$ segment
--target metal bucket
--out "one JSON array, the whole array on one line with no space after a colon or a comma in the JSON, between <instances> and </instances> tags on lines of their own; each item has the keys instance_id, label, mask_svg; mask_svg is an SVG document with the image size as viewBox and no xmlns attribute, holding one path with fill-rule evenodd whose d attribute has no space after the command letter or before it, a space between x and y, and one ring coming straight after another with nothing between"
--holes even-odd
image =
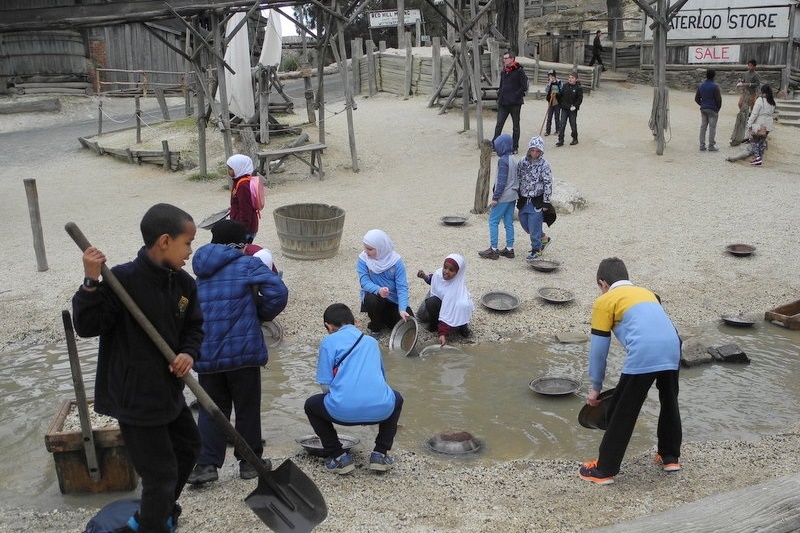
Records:
<instances>
[{"instance_id":1,"label":"metal bucket","mask_svg":"<svg viewBox=\"0 0 800 533\"><path fill-rule=\"evenodd\" d=\"M322 204L307 203L287 205L275 209L273 213L277 232L283 255L290 258L302 260L311 260L331 258L337 254L340 243L345 217L345 211L339 207Z\"/></svg>"}]
</instances>

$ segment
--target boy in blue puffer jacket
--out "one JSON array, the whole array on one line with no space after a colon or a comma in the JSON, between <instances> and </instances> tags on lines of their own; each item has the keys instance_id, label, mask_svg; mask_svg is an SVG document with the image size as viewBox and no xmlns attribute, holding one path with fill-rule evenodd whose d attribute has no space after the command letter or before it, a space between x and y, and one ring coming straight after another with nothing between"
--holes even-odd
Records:
<instances>
[{"instance_id":1,"label":"boy in blue puffer jacket","mask_svg":"<svg viewBox=\"0 0 800 533\"><path fill-rule=\"evenodd\" d=\"M267 363L268 353L261 327L261 321L273 320L285 307L288 299L288 290L281 278L258 258L243 254L247 239L245 227L237 221L223 220L212 227L212 242L199 248L194 256L192 266L197 279L198 297L205 319L203 328L205 335L201 348L202 363L194 366L199 375L199 382L224 414L230 419L232 406L236 413L235 427L258 457L263 453L261 434L261 385L260 368ZM197 419L202 441L201 451L194 469L188 480L189 484L202 484L219 479L217 470L224 463L227 441L225 433L217 427L210 415L202 408ZM238 451L234 453L239 462L240 478L251 479L258 477L257 470L239 456ZM270 469L271 465L268 459L263 459L265 466Z\"/></svg>"}]
</instances>

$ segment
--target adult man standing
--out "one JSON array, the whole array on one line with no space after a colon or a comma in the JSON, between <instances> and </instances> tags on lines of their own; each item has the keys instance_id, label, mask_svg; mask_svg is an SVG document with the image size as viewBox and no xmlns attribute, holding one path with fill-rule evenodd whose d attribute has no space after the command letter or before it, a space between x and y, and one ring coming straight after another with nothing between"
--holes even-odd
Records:
<instances>
[{"instance_id":1,"label":"adult man standing","mask_svg":"<svg viewBox=\"0 0 800 533\"><path fill-rule=\"evenodd\" d=\"M718 115L722 102L720 88L718 84L714 82L715 72L713 69L708 69L706 73L706 81L700 84L696 90L695 101L700 107L701 115L701 123L699 141L700 144L699 151L706 151L706 133L708 130L708 151L713 152L719 151L715 145L715 138Z\"/></svg>"},{"instance_id":2,"label":"adult man standing","mask_svg":"<svg viewBox=\"0 0 800 533\"><path fill-rule=\"evenodd\" d=\"M603 64L601 53L603 49L601 42L601 30L597 30L593 42L593 46L592 57L589 63L589 66L593 66L596 60L604 72L606 69Z\"/></svg>"},{"instance_id":3,"label":"adult man standing","mask_svg":"<svg viewBox=\"0 0 800 533\"><path fill-rule=\"evenodd\" d=\"M520 133L520 118L521 106L524 102L524 96L528 89L528 79L522 66L516 61L513 52L509 50L503 54L503 60L504 68L500 75L500 83L497 93L497 104L498 108L497 121L493 141L501 135L506 119L511 115L513 128L512 132L513 146L513 154L518 152Z\"/></svg>"}]
</instances>

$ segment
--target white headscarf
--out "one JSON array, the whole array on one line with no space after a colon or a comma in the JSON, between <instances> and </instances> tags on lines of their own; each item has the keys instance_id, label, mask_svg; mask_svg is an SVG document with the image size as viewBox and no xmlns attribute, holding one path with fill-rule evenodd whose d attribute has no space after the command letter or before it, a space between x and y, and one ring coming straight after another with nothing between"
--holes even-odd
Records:
<instances>
[{"instance_id":1,"label":"white headscarf","mask_svg":"<svg viewBox=\"0 0 800 533\"><path fill-rule=\"evenodd\" d=\"M466 262L460 254L449 254L446 259L453 259L458 266L458 271L452 279L446 281L443 277L442 268L437 269L431 279L431 295L441 299L442 303L439 316L439 320L452 327L457 327L469 323L474 307L471 295L467 289L465 276Z\"/></svg>"},{"instance_id":2,"label":"white headscarf","mask_svg":"<svg viewBox=\"0 0 800 533\"><path fill-rule=\"evenodd\" d=\"M358 255L367 265L368 269L372 272L379 274L392 267L402 257L394 251L394 245L390 238L384 231L377 229L372 229L367 232L363 239L363 243L368 246L375 249L377 253L375 259L369 258L365 250Z\"/></svg>"},{"instance_id":3,"label":"white headscarf","mask_svg":"<svg viewBox=\"0 0 800 533\"><path fill-rule=\"evenodd\" d=\"M254 167L251 157L241 154L235 154L227 159L226 164L229 167L234 170L234 179L242 176L253 175Z\"/></svg>"}]
</instances>

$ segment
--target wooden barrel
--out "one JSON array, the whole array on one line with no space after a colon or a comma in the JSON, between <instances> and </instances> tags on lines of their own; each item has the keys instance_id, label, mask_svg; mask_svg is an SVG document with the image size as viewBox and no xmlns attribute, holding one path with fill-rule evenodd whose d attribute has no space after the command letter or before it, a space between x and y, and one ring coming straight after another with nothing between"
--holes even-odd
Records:
<instances>
[{"instance_id":1,"label":"wooden barrel","mask_svg":"<svg viewBox=\"0 0 800 533\"><path fill-rule=\"evenodd\" d=\"M305 203L282 206L274 210L274 220L283 255L290 258L302 260L313 260L333 257L337 254L340 243L345 217L345 211L339 207L322 204Z\"/></svg>"}]
</instances>

